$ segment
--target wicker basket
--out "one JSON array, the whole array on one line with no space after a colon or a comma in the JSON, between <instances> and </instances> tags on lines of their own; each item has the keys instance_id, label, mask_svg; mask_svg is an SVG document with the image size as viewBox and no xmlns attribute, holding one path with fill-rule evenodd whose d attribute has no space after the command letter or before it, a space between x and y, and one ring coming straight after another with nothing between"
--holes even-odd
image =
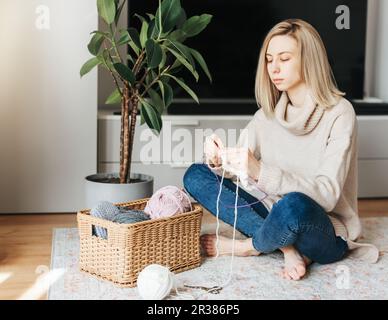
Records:
<instances>
[{"instance_id":1,"label":"wicker basket","mask_svg":"<svg viewBox=\"0 0 388 320\"><path fill-rule=\"evenodd\" d=\"M80 270L103 279L108 280L121 287L135 287L139 272L146 266L155 263L170 267L171 271L177 273L200 266L201 262L199 241L202 213L202 207L198 204L192 202L193 210L189 212L166 218L149 220L131 224L120 224L91 216L90 209L81 210L77 214L80 242L80 257L79 262ZM149 198L145 198L134 201L115 204L117 206L124 206L128 209L143 210ZM107 229L107 239L101 238L92 234L93 226L99 226Z\"/></svg>"}]
</instances>

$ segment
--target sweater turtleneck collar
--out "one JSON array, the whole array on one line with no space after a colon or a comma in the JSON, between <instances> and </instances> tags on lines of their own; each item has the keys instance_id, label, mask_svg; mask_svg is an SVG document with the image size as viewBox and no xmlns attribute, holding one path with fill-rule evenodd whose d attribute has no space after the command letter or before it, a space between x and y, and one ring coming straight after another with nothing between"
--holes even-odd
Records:
<instances>
[{"instance_id":1,"label":"sweater turtleneck collar","mask_svg":"<svg viewBox=\"0 0 388 320\"><path fill-rule=\"evenodd\" d=\"M296 107L292 105L286 91L284 91L275 107L275 116L277 120L280 124L291 132L296 135L303 135L308 133L312 131L317 125L322 117L325 109L317 105L314 101L312 97L311 92L307 92L303 106L299 107ZM287 108L300 109L294 119L291 120L287 119Z\"/></svg>"}]
</instances>

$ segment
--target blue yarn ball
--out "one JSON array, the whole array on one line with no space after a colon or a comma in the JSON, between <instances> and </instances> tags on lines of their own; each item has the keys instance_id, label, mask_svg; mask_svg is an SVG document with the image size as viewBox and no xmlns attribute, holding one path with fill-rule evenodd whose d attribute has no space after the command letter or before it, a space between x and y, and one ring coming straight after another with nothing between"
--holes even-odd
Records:
<instances>
[{"instance_id":1,"label":"blue yarn ball","mask_svg":"<svg viewBox=\"0 0 388 320\"><path fill-rule=\"evenodd\" d=\"M96 206L91 209L90 214L95 217L107 220L112 221L116 215L120 213L120 211L113 203L106 201L100 201ZM93 228L93 234L105 239L107 239L107 229L102 227L96 226L94 227Z\"/></svg>"},{"instance_id":2,"label":"blue yarn ball","mask_svg":"<svg viewBox=\"0 0 388 320\"><path fill-rule=\"evenodd\" d=\"M124 224L129 224L143 221L150 220L150 218L144 211L140 210L127 210L121 209L119 214L118 212L112 221L117 223Z\"/></svg>"}]
</instances>

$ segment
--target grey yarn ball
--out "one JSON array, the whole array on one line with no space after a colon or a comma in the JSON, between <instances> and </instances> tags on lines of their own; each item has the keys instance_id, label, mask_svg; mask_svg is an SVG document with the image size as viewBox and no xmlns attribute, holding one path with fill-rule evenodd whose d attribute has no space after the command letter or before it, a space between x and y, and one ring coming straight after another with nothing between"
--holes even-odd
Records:
<instances>
[{"instance_id":1,"label":"grey yarn ball","mask_svg":"<svg viewBox=\"0 0 388 320\"><path fill-rule=\"evenodd\" d=\"M140 210L128 210L120 209L120 213L116 214L116 215L112 221L118 223L123 224L129 224L143 221L150 220L150 218L144 211Z\"/></svg>"},{"instance_id":2,"label":"grey yarn ball","mask_svg":"<svg viewBox=\"0 0 388 320\"><path fill-rule=\"evenodd\" d=\"M116 215L120 213L120 211L113 203L106 201L100 201L96 206L92 208L90 214L95 217L107 220L112 221ZM96 226L94 227L93 228L93 233L98 236L102 238L107 239L107 229L102 227Z\"/></svg>"}]
</instances>

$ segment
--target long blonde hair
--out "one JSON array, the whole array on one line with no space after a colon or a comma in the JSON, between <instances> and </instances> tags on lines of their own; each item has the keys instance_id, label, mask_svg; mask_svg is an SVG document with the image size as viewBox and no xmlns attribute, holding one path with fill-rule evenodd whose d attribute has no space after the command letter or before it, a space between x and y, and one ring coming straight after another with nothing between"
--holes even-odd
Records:
<instances>
[{"instance_id":1,"label":"long blonde hair","mask_svg":"<svg viewBox=\"0 0 388 320\"><path fill-rule=\"evenodd\" d=\"M264 112L267 117L273 117L275 107L280 97L281 93L272 82L267 71L266 60L266 55L269 43L272 38L279 35L287 35L292 37L297 41L300 52L301 62L302 68L301 73L302 79L309 88L313 99L320 106L324 108L328 108L337 104L341 96L346 95L338 89L332 70L329 63L325 47L319 34L313 26L306 22L300 19L289 19L279 23L272 28L267 35L264 41L260 52L255 84L255 91L256 101L259 107L262 107Z\"/></svg>"}]
</instances>

